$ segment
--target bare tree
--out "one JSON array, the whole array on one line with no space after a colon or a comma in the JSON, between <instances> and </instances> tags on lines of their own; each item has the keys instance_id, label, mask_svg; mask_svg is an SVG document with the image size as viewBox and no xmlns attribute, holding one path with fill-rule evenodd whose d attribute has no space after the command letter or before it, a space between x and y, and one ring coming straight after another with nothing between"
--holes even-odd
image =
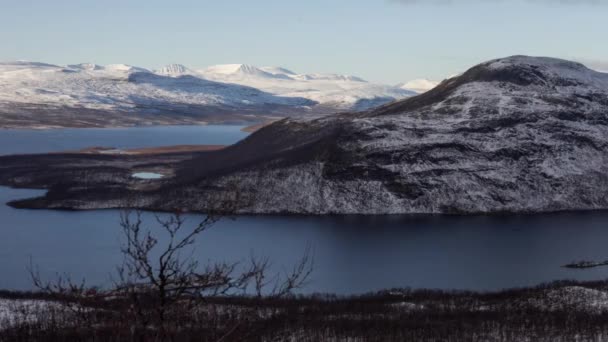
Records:
<instances>
[{"instance_id":1,"label":"bare tree","mask_svg":"<svg viewBox=\"0 0 608 342\"><path fill-rule=\"evenodd\" d=\"M159 242L160 237L150 230L143 227L142 213L126 211L121 214L121 225L125 241L121 249L124 259L123 264L118 268L119 280L115 290L133 300L133 312L140 329L153 322L160 330L162 335L167 328L167 314L174 309L183 309L183 306L194 307L200 306L206 298L226 295L247 294L252 291L259 297L266 296L279 297L288 295L305 285L312 271L313 260L308 247L303 257L292 269L281 274L269 275L270 262L268 258L253 258L247 263L218 263L201 265L194 256L192 247L199 235L213 226L219 217L207 215L199 222L189 227L181 214L174 214L166 218L155 215L156 220L166 238ZM151 319L145 309L144 302L153 303L155 317ZM180 308L175 305L180 303Z\"/></svg>"},{"instance_id":2,"label":"bare tree","mask_svg":"<svg viewBox=\"0 0 608 342\"><path fill-rule=\"evenodd\" d=\"M252 256L249 261L231 263L223 262L201 264L194 255L196 239L220 220L220 215L205 215L198 221L189 222L182 214L154 215L157 223L150 227L145 226L142 212L125 210L121 213L120 220L123 236L123 243L120 250L123 257L123 263L117 267L117 275L110 290L88 287L85 281L75 282L68 276L58 276L52 281L44 281L31 261L29 269L34 284L39 290L65 301L72 315L79 320L78 324L93 328L96 310L90 310L91 306L106 307L108 302L117 303L116 311L104 310L103 315L115 316L118 324L130 332L132 340L145 340L151 336L156 340L165 340L179 329L203 325L216 326L218 332L223 331L221 338L225 339L236 330L238 326L222 326L217 328L217 322L230 322L231 319L216 320L217 313L226 315L227 310L235 310L234 317L246 317L245 308L218 307L209 301L238 296L249 297L254 296L259 299L283 297L288 296L305 285L313 270L313 260L310 247L306 248L303 256L293 267L270 275L271 264L269 259Z\"/></svg>"}]
</instances>

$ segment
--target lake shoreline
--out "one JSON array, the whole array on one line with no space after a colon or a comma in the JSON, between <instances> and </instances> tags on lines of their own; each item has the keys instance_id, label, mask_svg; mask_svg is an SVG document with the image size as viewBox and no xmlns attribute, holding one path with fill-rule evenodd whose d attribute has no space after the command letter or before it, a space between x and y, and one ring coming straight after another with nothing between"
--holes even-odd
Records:
<instances>
[{"instance_id":1,"label":"lake shoreline","mask_svg":"<svg viewBox=\"0 0 608 342\"><path fill-rule=\"evenodd\" d=\"M75 150L34 154L20 154L0 156L0 185L14 188L39 189L47 190L47 194L40 198L16 200L6 203L14 208L25 209L49 209L77 211L81 210L120 209L126 208L160 212L175 212L206 213L210 208L191 207L188 202L177 197L179 192L171 190L173 198L166 198L162 201L143 200L144 205L133 206L119 198L139 196L152 199L175 184L183 185L182 174L185 165L194 158L211 158L233 145L199 144L146 147L139 148L91 147ZM227 215L313 217L317 216L370 217L396 217L400 216L421 217L447 217L474 216L511 217L574 212L608 212L608 208L570 208L550 210L536 210L452 211L440 212L429 211L394 213L369 213L303 212L296 210L258 212L241 207L231 212L217 211ZM151 180L134 179L130 175L142 172L151 172L167 175L161 179ZM89 188L84 195L80 190L85 183ZM170 199L176 204L167 206L166 199ZM113 165L109 169L99 165ZM106 189L112 189L111 193Z\"/></svg>"},{"instance_id":2,"label":"lake shoreline","mask_svg":"<svg viewBox=\"0 0 608 342\"><path fill-rule=\"evenodd\" d=\"M604 222L608 215L597 213L558 213L545 215L497 217L493 216L444 216L440 215L398 216L316 216L232 215L223 217L202 241L201 251L205 251L200 257L205 260L238 261L253 253L290 263L290 258L298 254L310 243L319 262L311 289L313 293L361 294L396 287L454 289L461 291L495 292L504 289L527 287L560 279L574 279L580 281L606 279L606 268L576 270L560 267L570 260L604 260L606 256L599 234L603 234L603 228L591 222ZM39 210L15 209L1 204L0 213L7 223L2 231L12 237L0 245L5 254L15 256L6 260L7 277L0 288L26 289L29 284L23 271L28 262L26 255L32 255L50 277L58 271L89 279L95 285L106 284L108 272L112 270L114 262L99 263L99 259L112 260L119 247L111 236L117 231L120 215L127 212L117 209L71 210L65 209ZM41 190L0 187L1 203L12 199L45 195ZM98 252L80 266L72 265L69 259L73 249ZM167 216L169 212L161 213L141 210L146 227L154 228L156 215ZM45 254L58 249L66 250L68 261L50 261ZM201 214L183 212L183 217L193 224L202 218ZM527 253L538 253L537 261L531 262L523 257ZM369 279L360 279L359 272L371 272L376 275ZM538 252L539 242L533 237L543 235L543 253ZM428 254L430 246L444 246L438 253ZM346 283L335 278L335 268L340 269ZM391 265L398 259L406 265L395 270ZM521 278L518 274L527 274L534 269L534 277ZM71 244L76 235L83 246ZM69 233L70 239L59 238ZM95 270L86 265L97 265ZM383 250L376 249L380 242ZM581 219L588 223L580 225Z\"/></svg>"}]
</instances>

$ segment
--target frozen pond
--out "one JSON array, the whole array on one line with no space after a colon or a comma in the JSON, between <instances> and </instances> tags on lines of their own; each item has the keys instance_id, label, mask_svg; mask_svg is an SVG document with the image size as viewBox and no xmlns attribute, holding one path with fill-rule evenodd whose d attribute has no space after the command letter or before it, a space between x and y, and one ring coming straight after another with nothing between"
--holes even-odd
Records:
<instances>
[{"instance_id":1,"label":"frozen pond","mask_svg":"<svg viewBox=\"0 0 608 342\"><path fill-rule=\"evenodd\" d=\"M133 179L134 178L146 180L151 180L160 179L164 177L164 175L158 173L148 172L140 172L132 174Z\"/></svg>"}]
</instances>

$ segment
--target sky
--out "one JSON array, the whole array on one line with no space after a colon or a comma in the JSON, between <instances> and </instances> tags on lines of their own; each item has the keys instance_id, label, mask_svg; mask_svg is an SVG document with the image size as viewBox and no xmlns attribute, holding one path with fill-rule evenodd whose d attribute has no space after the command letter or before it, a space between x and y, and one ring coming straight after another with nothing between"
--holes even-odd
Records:
<instances>
[{"instance_id":1,"label":"sky","mask_svg":"<svg viewBox=\"0 0 608 342\"><path fill-rule=\"evenodd\" d=\"M39 61L63 65L84 62L101 64L122 63L155 69L170 63L180 63L196 69L216 64L241 63L263 66L283 66L300 73L327 72L356 75L374 82L393 84L419 78L439 80L461 72L482 61L517 54L556 57L580 61L597 68L608 70L608 45L605 40L608 29L608 0L308 0L304 1L246 0L150 0L144 1L122 0L0 0L0 61L19 60Z\"/></svg>"}]
</instances>

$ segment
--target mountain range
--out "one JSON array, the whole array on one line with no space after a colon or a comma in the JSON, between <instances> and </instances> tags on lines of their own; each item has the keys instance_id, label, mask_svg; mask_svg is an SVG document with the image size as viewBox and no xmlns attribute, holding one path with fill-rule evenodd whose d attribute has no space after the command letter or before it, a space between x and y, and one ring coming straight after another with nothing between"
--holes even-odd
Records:
<instances>
[{"instance_id":1,"label":"mountain range","mask_svg":"<svg viewBox=\"0 0 608 342\"><path fill-rule=\"evenodd\" d=\"M318 117L287 118L260 129L237 144L218 151L150 157L75 155L53 155L0 157L0 184L50 189L44 198L15 202L18 207L81 209L131 207L159 210L208 211L227 201L235 204L239 213L344 214L410 214L414 213L457 214L608 209L608 74L591 70L579 63L544 57L513 56L482 63L422 94L365 111L343 113ZM134 180L130 174L147 169L159 170L170 176L160 181Z\"/></svg>"},{"instance_id":2,"label":"mountain range","mask_svg":"<svg viewBox=\"0 0 608 342\"><path fill-rule=\"evenodd\" d=\"M261 121L265 118L326 114L339 111L359 111L414 95L423 89L410 90L403 87L372 84L358 77L333 74L298 74L281 67L258 67L241 64L219 65L197 71L179 64L173 64L154 71L124 64L102 65L87 63L63 66L31 62L0 62L0 127L35 127L140 125L151 124L219 122L225 123Z\"/></svg>"}]
</instances>

